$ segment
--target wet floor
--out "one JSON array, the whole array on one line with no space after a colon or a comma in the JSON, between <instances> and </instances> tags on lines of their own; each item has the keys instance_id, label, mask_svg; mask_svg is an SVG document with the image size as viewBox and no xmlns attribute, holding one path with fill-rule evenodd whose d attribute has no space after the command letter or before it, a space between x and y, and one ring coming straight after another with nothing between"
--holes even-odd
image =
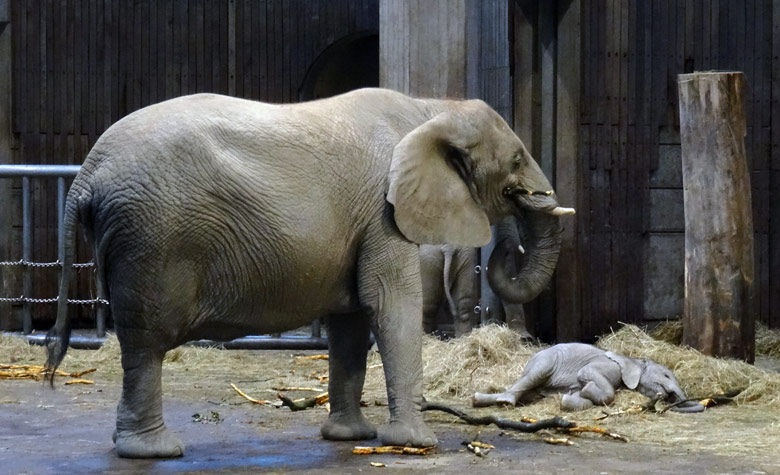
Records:
<instances>
[{"instance_id":1,"label":"wet floor","mask_svg":"<svg viewBox=\"0 0 780 475\"><path fill-rule=\"evenodd\" d=\"M355 442L326 442L319 437L319 425L327 415L323 412L291 413L285 409L273 410L265 409L259 418L258 408L249 405L217 406L186 400L165 399L165 416L169 426L187 445L184 457L165 460L130 460L117 458L111 441L119 384L106 385L103 390L63 387L53 391L38 383L27 381L2 381L0 394L0 473L62 474L67 473L243 473L256 472L359 473L385 469L398 473L461 473L477 470L484 473L780 473L780 465L760 459L748 461L734 457L696 454L672 448L596 439L581 440L576 447L552 446L530 436L514 437L492 428L482 430L461 424L431 422L440 440L439 453L429 456L358 456L350 454ZM494 444L497 448L483 459L464 451L462 441L472 440L480 431L482 440ZM193 414L218 409L220 423L194 423ZM370 462L385 463L385 468L371 467ZM375 440L360 445L376 445Z\"/></svg>"}]
</instances>

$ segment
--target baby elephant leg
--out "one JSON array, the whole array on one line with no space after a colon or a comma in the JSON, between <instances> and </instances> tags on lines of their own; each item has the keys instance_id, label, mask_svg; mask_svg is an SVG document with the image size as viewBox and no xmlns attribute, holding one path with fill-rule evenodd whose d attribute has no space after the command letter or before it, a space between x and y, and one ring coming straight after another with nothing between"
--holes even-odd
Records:
<instances>
[{"instance_id":1,"label":"baby elephant leg","mask_svg":"<svg viewBox=\"0 0 780 475\"><path fill-rule=\"evenodd\" d=\"M555 369L555 363L554 354L547 349L540 352L535 355L529 361L522 375L518 381L504 392L496 394L475 393L472 401L473 407L479 407L495 405L502 405L513 406L520 402L528 402L529 397L538 394L538 390L544 387L548 382Z\"/></svg>"},{"instance_id":2,"label":"baby elephant leg","mask_svg":"<svg viewBox=\"0 0 780 475\"><path fill-rule=\"evenodd\" d=\"M563 410L573 411L586 409L595 405L605 405L609 404L614 400L615 392L613 384L601 372L597 366L584 366L578 373L578 379L582 386L580 390L562 397L561 406Z\"/></svg>"},{"instance_id":3,"label":"baby elephant leg","mask_svg":"<svg viewBox=\"0 0 780 475\"><path fill-rule=\"evenodd\" d=\"M577 411L587 409L593 406L593 402L589 399L582 397L581 391L577 391L570 394L563 395L561 402L561 408L566 411Z\"/></svg>"}]
</instances>

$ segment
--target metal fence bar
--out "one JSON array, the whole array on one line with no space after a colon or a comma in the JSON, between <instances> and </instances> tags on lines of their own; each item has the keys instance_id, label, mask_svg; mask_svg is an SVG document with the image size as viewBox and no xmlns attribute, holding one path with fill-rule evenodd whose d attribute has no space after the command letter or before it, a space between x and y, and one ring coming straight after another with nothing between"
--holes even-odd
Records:
<instances>
[{"instance_id":1,"label":"metal fence bar","mask_svg":"<svg viewBox=\"0 0 780 475\"><path fill-rule=\"evenodd\" d=\"M4 164L0 166L0 178L17 177L75 177L81 167L80 165L8 165Z\"/></svg>"},{"instance_id":2,"label":"metal fence bar","mask_svg":"<svg viewBox=\"0 0 780 475\"><path fill-rule=\"evenodd\" d=\"M328 348L327 339L320 337L312 337L288 335L280 337L264 336L249 336L224 342L209 340L198 340L187 342L185 346L208 347L214 347L224 349L245 349L254 350L273 349L296 350L324 350ZM70 338L69 346L76 349L99 349L104 343L106 338L74 334ZM30 344L45 345L45 335L41 334L24 336Z\"/></svg>"},{"instance_id":3,"label":"metal fence bar","mask_svg":"<svg viewBox=\"0 0 780 475\"><path fill-rule=\"evenodd\" d=\"M30 189L30 178L25 175L22 179L22 214L23 228L22 232L23 250L23 259L28 262L32 259L32 213L30 201L31 190ZM23 330L24 334L30 334L33 328L31 303L26 300L23 304ZM26 265L23 270L23 295L30 296L32 292L32 281L31 268Z\"/></svg>"}]
</instances>

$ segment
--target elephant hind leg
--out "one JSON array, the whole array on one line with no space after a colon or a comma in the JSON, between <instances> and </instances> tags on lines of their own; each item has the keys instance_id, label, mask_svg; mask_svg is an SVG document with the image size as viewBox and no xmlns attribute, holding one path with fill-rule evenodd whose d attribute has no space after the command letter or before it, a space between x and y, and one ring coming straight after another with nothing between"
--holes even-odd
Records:
<instances>
[{"instance_id":1,"label":"elephant hind leg","mask_svg":"<svg viewBox=\"0 0 780 475\"><path fill-rule=\"evenodd\" d=\"M589 399L582 397L581 391L577 391L571 394L567 394L563 395L561 402L561 408L566 411L577 411L587 409L593 406L593 402Z\"/></svg>"},{"instance_id":2,"label":"elephant hind leg","mask_svg":"<svg viewBox=\"0 0 780 475\"><path fill-rule=\"evenodd\" d=\"M329 349L329 397L331 409L328 419L321 429L322 437L329 440L360 440L376 438L376 430L363 416L360 406L360 402L365 378L367 353L369 346L369 318L363 311L355 313L329 316L327 320Z\"/></svg>"},{"instance_id":3,"label":"elephant hind leg","mask_svg":"<svg viewBox=\"0 0 780 475\"><path fill-rule=\"evenodd\" d=\"M118 456L126 458L160 458L183 456L184 444L170 432L164 423L162 416L161 368L165 351L139 346L139 342L150 341L139 333L146 333L142 330L129 330L117 328L122 352L123 382L122 394L117 411L117 422L114 439Z\"/></svg>"}]
</instances>

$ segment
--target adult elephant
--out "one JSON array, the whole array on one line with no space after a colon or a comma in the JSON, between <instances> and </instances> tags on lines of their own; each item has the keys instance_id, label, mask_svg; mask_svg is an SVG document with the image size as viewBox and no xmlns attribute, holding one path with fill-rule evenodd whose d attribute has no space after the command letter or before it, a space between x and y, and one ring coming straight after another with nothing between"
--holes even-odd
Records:
<instances>
[{"instance_id":1,"label":"adult elephant","mask_svg":"<svg viewBox=\"0 0 780 475\"><path fill-rule=\"evenodd\" d=\"M99 138L69 190L64 220L66 243L63 270L71 270L76 222L84 223L98 268L99 294L109 299L121 351L124 376L115 434L116 452L123 457L165 457L182 455L184 446L163 424L161 395L161 365L165 352L189 340L204 338L226 340L252 333L275 333L299 327L322 315L329 315L330 391L331 411L321 433L328 440L376 438L377 432L363 417L360 407L370 329L374 332L386 374L390 421L377 431L381 444L431 446L438 440L422 420L421 307L418 243L444 243L459 246L482 246L490 240L490 223L523 208L552 216L574 212L559 207L546 178L507 124L482 101L417 100L389 90L365 89L318 101L289 105L273 105L210 94L181 97L141 109L115 123ZM57 367L67 350L69 327L66 304L70 272L63 272L56 325L50 331L48 368Z\"/></svg>"}]
</instances>

